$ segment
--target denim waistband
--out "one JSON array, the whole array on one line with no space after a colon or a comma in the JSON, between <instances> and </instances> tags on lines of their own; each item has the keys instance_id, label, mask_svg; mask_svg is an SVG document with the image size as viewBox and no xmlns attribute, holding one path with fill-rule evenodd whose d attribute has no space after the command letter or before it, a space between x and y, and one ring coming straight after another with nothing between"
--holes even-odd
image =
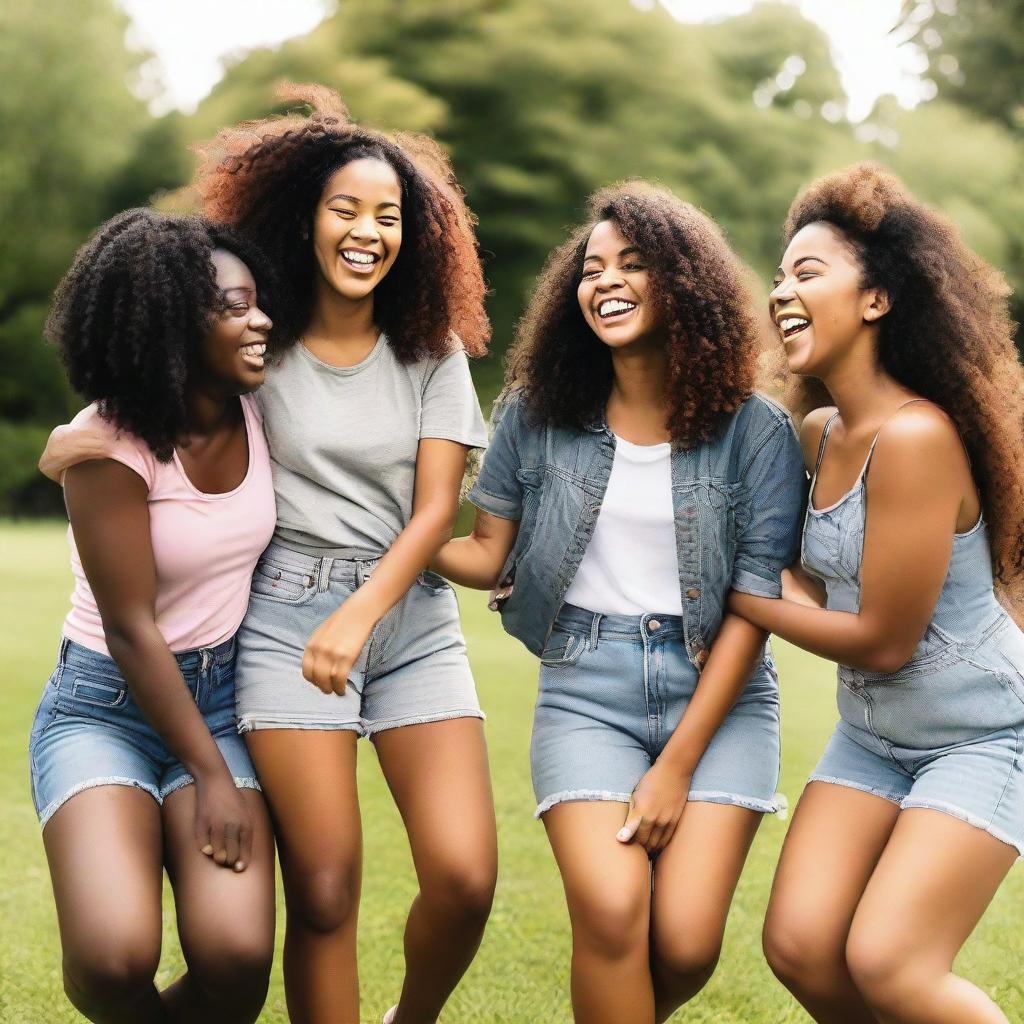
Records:
<instances>
[{"instance_id":1,"label":"denim waistband","mask_svg":"<svg viewBox=\"0 0 1024 1024\"><path fill-rule=\"evenodd\" d=\"M311 586L319 582L323 590L327 581L336 581L360 585L369 572L381 559L382 554L358 548L341 549L330 555L318 556L296 550L274 539L265 550L262 557L308 577Z\"/></svg>"},{"instance_id":2,"label":"denim waistband","mask_svg":"<svg viewBox=\"0 0 1024 1024\"><path fill-rule=\"evenodd\" d=\"M563 604L557 615L555 624L560 627L589 634L594 638L639 639L652 636L683 636L683 624L681 616L656 613L637 615L606 614L592 611L569 604Z\"/></svg>"},{"instance_id":3,"label":"denim waistband","mask_svg":"<svg viewBox=\"0 0 1024 1024\"><path fill-rule=\"evenodd\" d=\"M230 663L235 657L237 646L236 634L214 646L189 649L174 654L180 668L184 671L190 671L202 665L205 656L207 663L222 665ZM95 666L101 665L116 672L120 672L114 659L107 655L87 647L67 637L62 637L59 655L59 662Z\"/></svg>"}]
</instances>

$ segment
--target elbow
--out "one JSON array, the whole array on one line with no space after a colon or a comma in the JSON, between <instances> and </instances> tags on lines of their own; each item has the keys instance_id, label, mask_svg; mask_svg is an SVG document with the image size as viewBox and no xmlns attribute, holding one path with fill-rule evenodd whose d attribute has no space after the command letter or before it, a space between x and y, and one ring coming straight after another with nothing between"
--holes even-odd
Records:
<instances>
[{"instance_id":1,"label":"elbow","mask_svg":"<svg viewBox=\"0 0 1024 1024\"><path fill-rule=\"evenodd\" d=\"M886 674L892 674L897 672L907 664L913 655L914 649L905 644L891 643L879 643L870 650L862 660L861 668L868 671Z\"/></svg>"}]
</instances>

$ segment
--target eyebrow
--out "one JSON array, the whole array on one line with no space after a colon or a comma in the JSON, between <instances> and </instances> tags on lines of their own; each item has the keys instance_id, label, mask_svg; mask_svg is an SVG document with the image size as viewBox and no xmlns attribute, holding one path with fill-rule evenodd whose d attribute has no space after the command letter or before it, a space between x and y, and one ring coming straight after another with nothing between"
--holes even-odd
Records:
<instances>
[{"instance_id":1,"label":"eyebrow","mask_svg":"<svg viewBox=\"0 0 1024 1024\"><path fill-rule=\"evenodd\" d=\"M251 294L254 290L246 286L234 286L234 287L223 289L222 293L226 296L232 293L239 292L247 294Z\"/></svg>"},{"instance_id":2,"label":"eyebrow","mask_svg":"<svg viewBox=\"0 0 1024 1024\"><path fill-rule=\"evenodd\" d=\"M355 205L359 205L362 201L356 197L340 193L332 196L325 202L329 203L338 199L347 201ZM400 210L400 204L392 201L385 201L377 205L378 210L390 206Z\"/></svg>"},{"instance_id":3,"label":"eyebrow","mask_svg":"<svg viewBox=\"0 0 1024 1024\"><path fill-rule=\"evenodd\" d=\"M802 264L808 261L817 261L828 267L828 262L819 257L812 255L808 255L800 258L794 262L793 269L795 270ZM781 275L785 275L785 271L781 265L776 269L775 276Z\"/></svg>"},{"instance_id":4,"label":"eyebrow","mask_svg":"<svg viewBox=\"0 0 1024 1024\"><path fill-rule=\"evenodd\" d=\"M628 255L636 254L639 255L640 251L638 247L633 246L622 249L618 254L618 259ZM602 258L595 253L584 258L584 264L592 260L598 260Z\"/></svg>"}]
</instances>

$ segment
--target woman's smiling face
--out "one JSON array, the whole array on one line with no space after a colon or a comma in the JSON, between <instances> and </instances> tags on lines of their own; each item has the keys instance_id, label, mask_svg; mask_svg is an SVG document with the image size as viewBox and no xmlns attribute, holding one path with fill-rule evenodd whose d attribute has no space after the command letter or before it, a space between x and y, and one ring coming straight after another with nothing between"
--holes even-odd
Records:
<instances>
[{"instance_id":1,"label":"woman's smiling face","mask_svg":"<svg viewBox=\"0 0 1024 1024\"><path fill-rule=\"evenodd\" d=\"M325 283L344 298L357 301L368 296L391 269L402 245L401 186L395 170L386 161L370 158L358 158L343 165L329 178L316 209L313 225L313 247L320 274Z\"/></svg>"},{"instance_id":2,"label":"woman's smiling face","mask_svg":"<svg viewBox=\"0 0 1024 1024\"><path fill-rule=\"evenodd\" d=\"M824 377L867 327L875 324L889 308L887 296L879 289L863 287L863 268L851 243L838 229L824 222L816 222L805 226L795 234L785 252L769 299L771 316L779 331L790 370L796 374Z\"/></svg>"},{"instance_id":3,"label":"woman's smiling face","mask_svg":"<svg viewBox=\"0 0 1024 1024\"><path fill-rule=\"evenodd\" d=\"M614 221L600 221L594 228L587 243L577 294L580 308L587 323L601 342L613 349L620 349L642 340L657 340L661 325L660 313L653 299L647 264L638 248L625 239Z\"/></svg>"}]
</instances>

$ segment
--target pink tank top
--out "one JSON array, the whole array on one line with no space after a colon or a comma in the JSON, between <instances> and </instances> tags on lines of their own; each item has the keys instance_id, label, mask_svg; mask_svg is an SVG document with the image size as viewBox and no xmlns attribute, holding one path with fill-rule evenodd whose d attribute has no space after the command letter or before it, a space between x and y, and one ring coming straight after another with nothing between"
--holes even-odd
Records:
<instances>
[{"instance_id":1,"label":"pink tank top","mask_svg":"<svg viewBox=\"0 0 1024 1024\"><path fill-rule=\"evenodd\" d=\"M160 463L143 441L102 420L94 405L77 414L71 426L105 434L109 442L106 455L135 471L147 483L152 542L157 580L155 609L157 626L172 652L213 646L233 636L247 611L250 582L258 557L270 541L277 518L268 451L257 406L249 395L241 398L248 443L248 470L242 482L232 491L219 494L203 494L189 481L176 452L170 462ZM109 654L99 611L81 563L70 525L68 535L75 586L63 631L65 636L99 653Z\"/></svg>"}]
</instances>

